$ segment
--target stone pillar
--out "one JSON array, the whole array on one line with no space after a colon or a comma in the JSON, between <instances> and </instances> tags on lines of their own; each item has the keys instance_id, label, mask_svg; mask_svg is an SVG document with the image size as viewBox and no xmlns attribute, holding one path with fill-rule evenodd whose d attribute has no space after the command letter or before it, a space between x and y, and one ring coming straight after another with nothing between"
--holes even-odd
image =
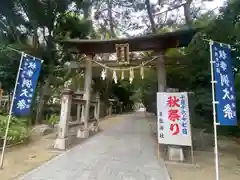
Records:
<instances>
[{"instance_id":1,"label":"stone pillar","mask_svg":"<svg viewBox=\"0 0 240 180\"><path fill-rule=\"evenodd\" d=\"M158 85L158 92L166 92L167 83L166 82L166 73L164 61L164 58L163 53L159 59L158 58L157 67ZM166 151L167 149L169 160L184 161L183 150L181 146L165 145L161 144L161 148L159 148L163 151Z\"/></svg>"},{"instance_id":2,"label":"stone pillar","mask_svg":"<svg viewBox=\"0 0 240 180\"><path fill-rule=\"evenodd\" d=\"M89 116L91 96L91 91L92 73L92 63L91 58L93 57L88 56L86 60L85 73L85 77L84 75L85 80L84 87L84 94L83 98L86 102L85 101L84 114L84 127L79 129L77 135L78 138L87 138L89 135L88 124Z\"/></svg>"},{"instance_id":3,"label":"stone pillar","mask_svg":"<svg viewBox=\"0 0 240 180\"><path fill-rule=\"evenodd\" d=\"M97 93L96 99L97 103L96 107L95 116L98 122L99 122L100 116L100 103L101 103L100 99L100 95L98 94Z\"/></svg>"},{"instance_id":4,"label":"stone pillar","mask_svg":"<svg viewBox=\"0 0 240 180\"><path fill-rule=\"evenodd\" d=\"M120 113L123 113L123 102L120 102Z\"/></svg>"},{"instance_id":5,"label":"stone pillar","mask_svg":"<svg viewBox=\"0 0 240 180\"><path fill-rule=\"evenodd\" d=\"M85 112L84 106L86 105L81 105L81 122L84 123L84 110Z\"/></svg>"},{"instance_id":6,"label":"stone pillar","mask_svg":"<svg viewBox=\"0 0 240 180\"><path fill-rule=\"evenodd\" d=\"M77 104L77 122L81 122L81 104Z\"/></svg>"},{"instance_id":7,"label":"stone pillar","mask_svg":"<svg viewBox=\"0 0 240 180\"><path fill-rule=\"evenodd\" d=\"M158 92L164 92L166 87L166 73L165 69L164 58L162 54L156 54L161 56L157 59L156 68L157 66L157 71L158 87ZM160 144L160 149L163 153L164 152L167 150L168 146L164 144Z\"/></svg>"},{"instance_id":8,"label":"stone pillar","mask_svg":"<svg viewBox=\"0 0 240 180\"><path fill-rule=\"evenodd\" d=\"M158 92L164 92L166 88L166 71L165 69L164 58L162 54L158 60L157 65L157 66L158 86Z\"/></svg>"},{"instance_id":9,"label":"stone pillar","mask_svg":"<svg viewBox=\"0 0 240 180\"><path fill-rule=\"evenodd\" d=\"M76 112L77 110L76 119L79 124L81 121L81 108L82 104L78 102L77 105L77 107ZM80 99L82 98L80 89L78 88L75 94L75 98Z\"/></svg>"},{"instance_id":10,"label":"stone pillar","mask_svg":"<svg viewBox=\"0 0 240 180\"><path fill-rule=\"evenodd\" d=\"M109 102L108 115L111 116L112 116L112 109L113 103L111 102Z\"/></svg>"},{"instance_id":11,"label":"stone pillar","mask_svg":"<svg viewBox=\"0 0 240 180\"><path fill-rule=\"evenodd\" d=\"M68 149L67 148L69 144L68 135L68 126L70 118L71 107L72 103L72 97L73 91L69 89L65 89L62 93L61 106L60 120L58 126L58 136L55 142L54 147L54 148L62 150Z\"/></svg>"},{"instance_id":12,"label":"stone pillar","mask_svg":"<svg viewBox=\"0 0 240 180\"><path fill-rule=\"evenodd\" d=\"M99 126L100 112L100 97L98 93L96 96L96 103L94 109L94 116L97 122L96 123L94 129L95 132L98 132L99 130Z\"/></svg>"}]
</instances>

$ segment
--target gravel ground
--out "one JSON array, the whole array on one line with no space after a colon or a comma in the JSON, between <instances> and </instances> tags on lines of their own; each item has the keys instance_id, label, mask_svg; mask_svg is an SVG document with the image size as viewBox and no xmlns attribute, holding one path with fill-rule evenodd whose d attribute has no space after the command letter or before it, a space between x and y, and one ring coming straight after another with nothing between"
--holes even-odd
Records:
<instances>
[{"instance_id":1,"label":"gravel ground","mask_svg":"<svg viewBox=\"0 0 240 180\"><path fill-rule=\"evenodd\" d=\"M4 165L4 169L0 171L0 179L3 180L9 180L16 179L16 178L33 169L52 159L63 152L53 150L52 145L56 136L55 134L52 134L45 136L40 139L34 140L27 144L22 145L7 149L6 153L5 154ZM119 119L116 117L109 117L107 118L106 118L100 122L100 128L103 130L107 129L114 125L114 124L119 122Z\"/></svg>"},{"instance_id":2,"label":"gravel ground","mask_svg":"<svg viewBox=\"0 0 240 180\"><path fill-rule=\"evenodd\" d=\"M171 180L166 169L165 165L162 160L157 158L156 153L156 143L152 137L150 128L143 113L139 112L122 116L117 118L121 119L119 123L114 125L95 136L76 146L72 149L48 162L36 169L28 173L18 180L131 180Z\"/></svg>"}]
</instances>

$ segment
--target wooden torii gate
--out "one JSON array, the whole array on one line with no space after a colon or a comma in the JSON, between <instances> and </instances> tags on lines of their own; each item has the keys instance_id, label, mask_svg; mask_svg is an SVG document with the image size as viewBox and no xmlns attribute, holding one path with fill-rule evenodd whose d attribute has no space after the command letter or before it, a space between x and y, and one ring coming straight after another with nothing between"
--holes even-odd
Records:
<instances>
[{"instance_id":1,"label":"wooden torii gate","mask_svg":"<svg viewBox=\"0 0 240 180\"><path fill-rule=\"evenodd\" d=\"M80 128L77 134L77 137L82 138L87 138L89 135L89 130L88 126L89 114L91 102L91 92L92 72L92 68L97 66L92 62L93 58L96 54L109 53L116 53L116 47L119 45L127 44L129 52L140 51L154 51L160 57L155 61L151 63L157 67L158 88L158 92L164 92L166 87L166 79L165 62L166 60L163 55L167 49L172 48L184 47L188 45L192 39L195 33L199 31L199 29L188 29L172 32L152 35L148 35L140 37L135 37L124 39L100 40L89 40L71 39L60 42L71 52L75 53L84 54L87 56L86 61L82 64L76 66L85 68L85 75L83 100L84 110L84 128ZM61 112L59 126L58 137L55 143L55 148L60 149L66 149L68 142L68 124L70 116L70 112L72 100L72 91L68 89L65 89L62 94L61 108ZM119 66L116 61L100 61L108 66ZM131 66L141 64L144 60L132 60L129 62Z\"/></svg>"}]
</instances>

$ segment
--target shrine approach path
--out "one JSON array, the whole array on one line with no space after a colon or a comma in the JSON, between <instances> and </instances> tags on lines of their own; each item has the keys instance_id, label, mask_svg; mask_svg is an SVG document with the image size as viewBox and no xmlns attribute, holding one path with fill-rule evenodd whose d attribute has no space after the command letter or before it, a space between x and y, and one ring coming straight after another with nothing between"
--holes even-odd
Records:
<instances>
[{"instance_id":1,"label":"shrine approach path","mask_svg":"<svg viewBox=\"0 0 240 180\"><path fill-rule=\"evenodd\" d=\"M120 120L110 128L90 138L81 144L77 145L72 149L60 155L36 169L26 174L18 180L170 180L167 170L162 160L157 158L156 143L151 133L150 127L145 117L143 112L138 112L136 113L119 116Z\"/></svg>"}]
</instances>

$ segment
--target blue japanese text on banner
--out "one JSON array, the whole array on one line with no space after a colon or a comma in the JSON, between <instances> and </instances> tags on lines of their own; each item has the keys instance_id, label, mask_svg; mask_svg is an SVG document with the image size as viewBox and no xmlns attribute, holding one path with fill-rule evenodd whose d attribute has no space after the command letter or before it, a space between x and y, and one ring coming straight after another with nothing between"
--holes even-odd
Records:
<instances>
[{"instance_id":1,"label":"blue japanese text on banner","mask_svg":"<svg viewBox=\"0 0 240 180\"><path fill-rule=\"evenodd\" d=\"M231 57L231 50L229 46L220 44L219 43L213 42L211 45L212 50L212 54L211 54L213 62L215 62L213 64L214 78L216 82L215 85L215 90L216 94L215 95L217 103L218 101L217 108L217 118L220 124L220 125L227 126L236 126L237 124L236 109L236 101L234 84L234 80L232 68Z\"/></svg>"},{"instance_id":2,"label":"blue japanese text on banner","mask_svg":"<svg viewBox=\"0 0 240 180\"><path fill-rule=\"evenodd\" d=\"M32 102L32 100L37 83L41 67L41 60L38 59L28 55L24 54L23 56L22 54L22 63L20 69L20 71L17 83L17 87L15 95L12 109L12 113L15 115L22 116L27 115L30 113L30 109Z\"/></svg>"}]
</instances>

